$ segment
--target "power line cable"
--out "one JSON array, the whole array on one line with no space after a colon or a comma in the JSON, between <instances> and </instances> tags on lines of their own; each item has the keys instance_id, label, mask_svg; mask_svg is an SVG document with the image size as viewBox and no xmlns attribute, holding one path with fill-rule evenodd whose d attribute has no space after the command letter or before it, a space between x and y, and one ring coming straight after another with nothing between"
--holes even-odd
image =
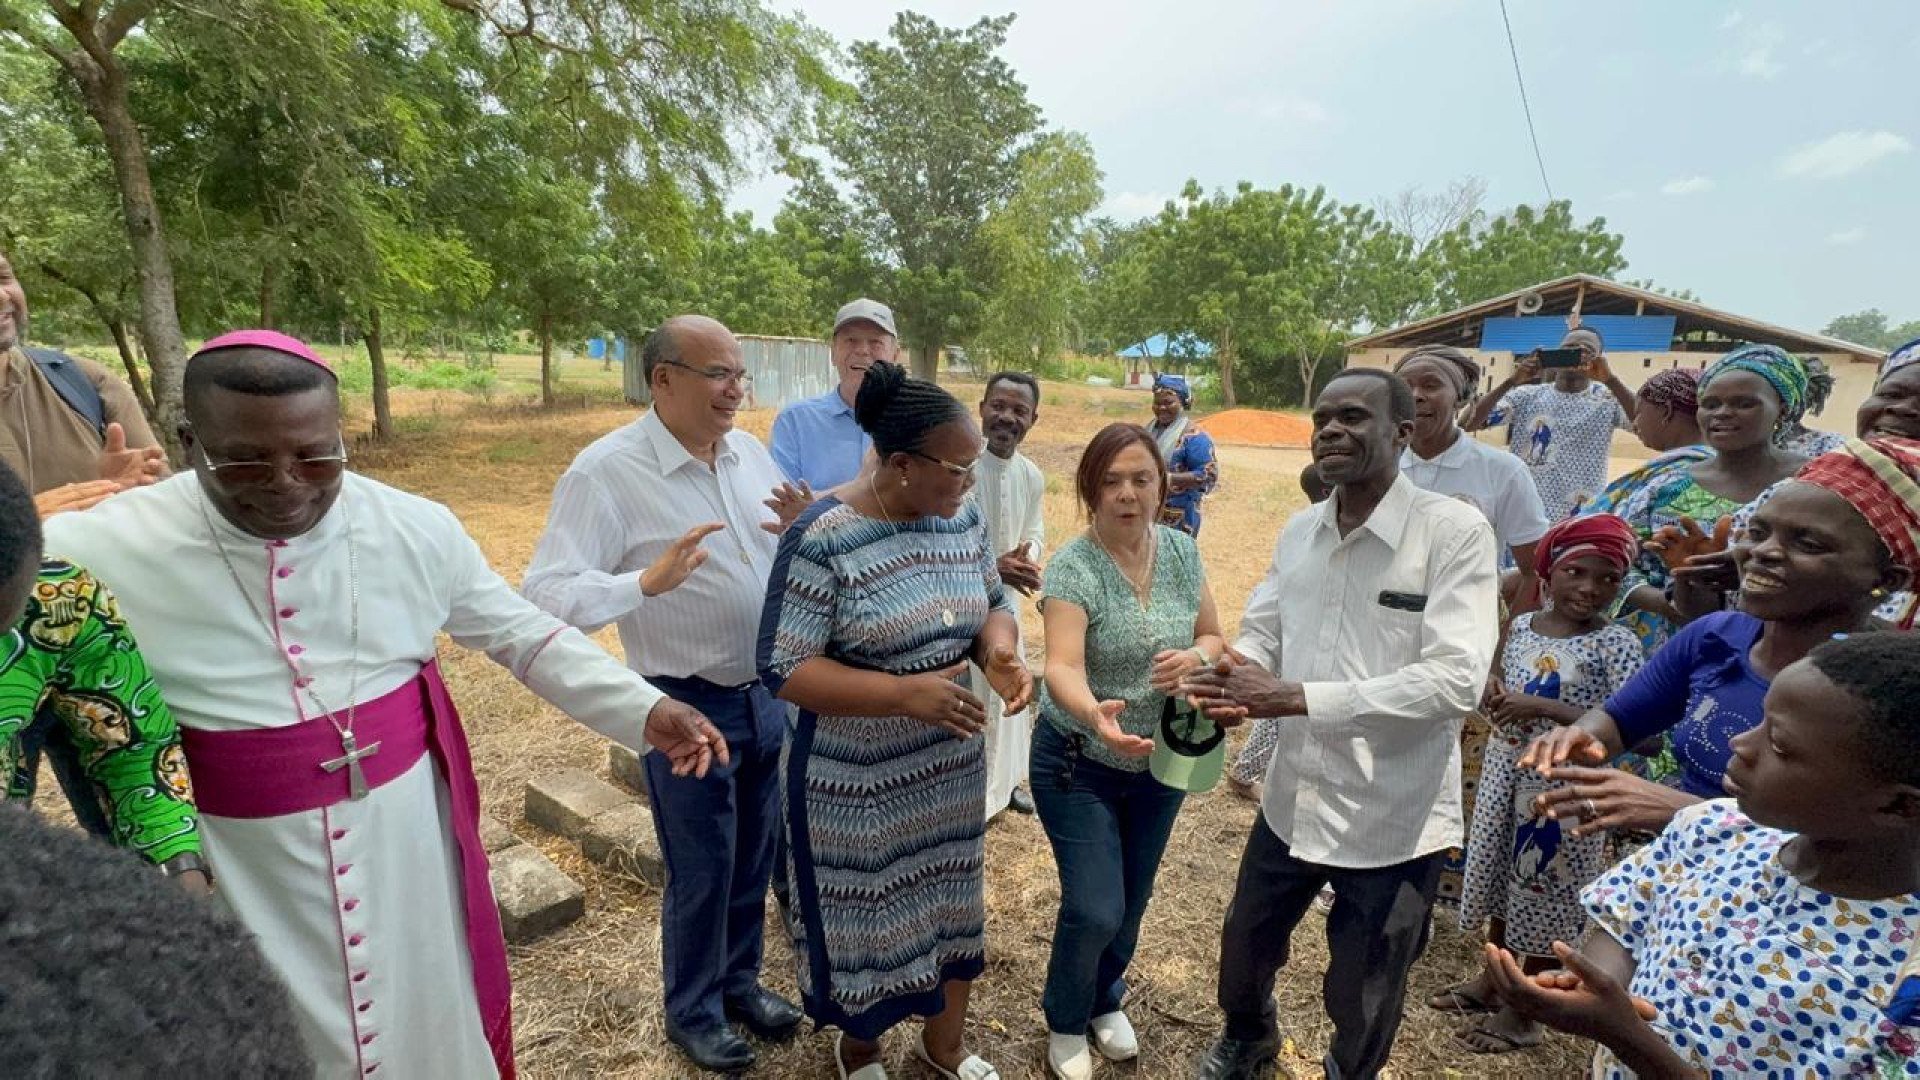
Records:
<instances>
[{"instance_id":1,"label":"power line cable","mask_svg":"<svg viewBox=\"0 0 1920 1080\"><path fill-rule=\"evenodd\" d=\"M1549 202L1554 200L1532 115L1505 0L1499 3L1527 127L1542 182Z\"/></svg>"}]
</instances>

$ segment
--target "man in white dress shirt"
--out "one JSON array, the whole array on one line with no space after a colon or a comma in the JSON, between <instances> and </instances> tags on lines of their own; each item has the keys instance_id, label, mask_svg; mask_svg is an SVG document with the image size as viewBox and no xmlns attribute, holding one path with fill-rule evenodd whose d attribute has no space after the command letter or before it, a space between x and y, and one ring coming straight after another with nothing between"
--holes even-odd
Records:
<instances>
[{"instance_id":1,"label":"man in white dress shirt","mask_svg":"<svg viewBox=\"0 0 1920 1080\"><path fill-rule=\"evenodd\" d=\"M734 428L746 377L739 344L726 327L709 317L680 316L664 322L643 345L642 362L654 404L650 411L585 448L556 484L549 520L523 584L524 595L551 613L589 632L615 622L631 668L709 717L732 747L732 762L701 777L676 777L648 762L648 790L668 875L662 915L662 956L668 1036L693 1062L713 1071L743 1070L754 1062L753 1048L728 1026L735 1019L761 1038L784 1038L796 1032L803 1013L759 984L765 903L779 825L778 766L788 713L759 682L755 659L759 621L780 530L812 501L809 490L788 488L768 452L752 435Z\"/></svg>"},{"instance_id":2,"label":"man in white dress shirt","mask_svg":"<svg viewBox=\"0 0 1920 1080\"><path fill-rule=\"evenodd\" d=\"M1412 433L1413 399L1404 381L1384 371L1354 368L1330 382L1315 404L1312 454L1335 496L1292 517L1280 533L1269 572L1249 600L1234 649L1240 656L1182 687L1222 718L1286 716L1222 933L1218 998L1227 1026L1195 1070L1204 1080L1232 1080L1267 1075L1281 1043L1272 996L1276 973L1287 962L1291 934L1323 885L1331 883L1335 896L1326 926L1331 956L1324 1003L1336 1031L1324 1066L1329 1077L1373 1077L1386 1063L1401 1016L1408 969L1424 948L1444 852L1463 840L1458 737L1462 720L1480 699L1497 635L1497 581L1492 530L1481 513L1452 498L1421 490L1399 473L1399 457Z\"/></svg>"},{"instance_id":3,"label":"man in white dress shirt","mask_svg":"<svg viewBox=\"0 0 1920 1080\"><path fill-rule=\"evenodd\" d=\"M478 832L478 791L461 726L436 667L436 635L485 652L539 695L608 737L642 751L651 742L689 772L727 763L725 743L697 712L665 697L584 636L520 598L486 563L478 547L447 508L346 471L336 377L304 343L264 330L217 337L187 361L184 390L191 471L46 522L46 551L84 563L113 588L182 731L215 887L286 984L319 1077L471 1077L512 1076L510 993L505 953Z\"/></svg>"},{"instance_id":4,"label":"man in white dress shirt","mask_svg":"<svg viewBox=\"0 0 1920 1080\"><path fill-rule=\"evenodd\" d=\"M980 407L981 427L989 451L976 461L974 498L981 509L1002 580L1025 596L1032 596L1040 587L1040 560L1046 540L1043 513L1044 478L1037 466L1017 449L1038 418L1039 386L1033 376L1022 372L998 372L989 378ZM986 815L991 818L1010 806L1019 813L1033 813L1032 796L1020 786L1026 779L1032 724L1032 708L1006 715L1003 702L990 690L976 668L975 683L987 708L986 741Z\"/></svg>"}]
</instances>

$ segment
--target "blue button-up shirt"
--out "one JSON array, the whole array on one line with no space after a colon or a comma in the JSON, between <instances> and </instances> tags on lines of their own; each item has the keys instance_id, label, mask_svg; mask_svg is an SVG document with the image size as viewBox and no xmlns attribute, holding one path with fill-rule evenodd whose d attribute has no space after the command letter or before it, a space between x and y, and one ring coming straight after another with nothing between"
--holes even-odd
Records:
<instances>
[{"instance_id":1,"label":"blue button-up shirt","mask_svg":"<svg viewBox=\"0 0 1920 1080\"><path fill-rule=\"evenodd\" d=\"M769 448L774 460L790 481L804 481L820 494L857 476L871 442L855 421L853 410L836 389L790 404L781 410L773 426Z\"/></svg>"}]
</instances>

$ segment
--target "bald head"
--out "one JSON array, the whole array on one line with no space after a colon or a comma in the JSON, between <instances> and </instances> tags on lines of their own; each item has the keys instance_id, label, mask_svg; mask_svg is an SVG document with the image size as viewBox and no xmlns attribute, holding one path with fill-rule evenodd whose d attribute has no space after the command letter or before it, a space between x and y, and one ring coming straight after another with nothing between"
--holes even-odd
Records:
<instances>
[{"instance_id":1,"label":"bald head","mask_svg":"<svg viewBox=\"0 0 1920 1080\"><path fill-rule=\"evenodd\" d=\"M700 314L681 314L665 320L647 336L642 347L643 376L650 387L654 384L657 369L663 365L671 366L688 362L685 358L688 353L705 351L706 347L719 346L724 349L732 349L736 343L731 331L718 320Z\"/></svg>"}]
</instances>

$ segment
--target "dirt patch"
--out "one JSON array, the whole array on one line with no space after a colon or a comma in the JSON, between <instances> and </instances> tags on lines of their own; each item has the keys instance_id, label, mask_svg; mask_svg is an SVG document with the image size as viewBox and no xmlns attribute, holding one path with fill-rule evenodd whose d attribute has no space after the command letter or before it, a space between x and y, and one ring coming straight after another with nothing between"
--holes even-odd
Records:
<instances>
[{"instance_id":1,"label":"dirt patch","mask_svg":"<svg viewBox=\"0 0 1920 1080\"><path fill-rule=\"evenodd\" d=\"M552 937L512 952L516 1029L523 1077L665 1078L697 1075L665 1044L661 1000L658 890L636 879L604 872L523 820L523 784L532 775L570 766L605 774L605 742L536 699L486 657L450 646L442 649L447 677L467 719L485 810L544 851L587 888L588 916ZM394 444L356 455L356 469L451 506L507 580L518 583L544 524L553 483L582 446L635 416L629 408L592 408L543 413L408 391L396 396L396 412L409 421ZM1180 1078L1218 1029L1214 992L1220 926L1255 808L1221 791L1190 799L1176 824L1130 975L1129 1011L1139 1031L1143 1055L1133 1067L1099 1066L1098 1077ZM1058 898L1058 876L1044 833L1035 819L1008 813L987 834L988 967L976 988L968 1041L1008 1078L1042 1076L1046 1034L1039 1003ZM1279 525L1304 504L1294 478L1307 457L1299 450L1232 447L1222 450L1222 487L1208 502L1200 543L1213 592L1230 628L1266 566ZM1556 1077L1577 1075L1587 1053L1582 1043L1554 1036L1541 1049L1497 1057L1476 1057L1452 1043L1454 1024L1420 1004L1427 996L1476 968L1477 939L1460 934L1444 916L1429 951L1415 969L1391 1070L1397 1077ZM1084 528L1072 494L1072 471L1087 436L1114 418L1147 418L1145 396L1049 385L1029 451L1045 471L1049 550L1057 549ZM1323 916L1311 912L1294 938L1294 958L1278 984L1280 1018L1291 1038L1285 1060L1300 1076L1315 1075L1331 1033L1320 1004L1326 959ZM833 1076L826 1036L804 1035L786 1046L763 1047L754 1078ZM777 923L769 918L764 972L768 985L792 995L795 959ZM886 1063L892 1075L913 1079L932 1075L908 1060L911 1024L888 1036ZM742 426L764 439L774 414L765 410L744 416ZM1036 657L1040 646L1038 614L1029 600L1021 605ZM962 400L977 400L977 387L958 386ZM608 630L595 639L616 650Z\"/></svg>"},{"instance_id":2,"label":"dirt patch","mask_svg":"<svg viewBox=\"0 0 1920 1080\"><path fill-rule=\"evenodd\" d=\"M1312 424L1308 419L1295 413L1239 408L1213 414L1199 420L1195 426L1211 436L1216 442L1224 444L1267 447L1306 448L1312 437Z\"/></svg>"}]
</instances>

